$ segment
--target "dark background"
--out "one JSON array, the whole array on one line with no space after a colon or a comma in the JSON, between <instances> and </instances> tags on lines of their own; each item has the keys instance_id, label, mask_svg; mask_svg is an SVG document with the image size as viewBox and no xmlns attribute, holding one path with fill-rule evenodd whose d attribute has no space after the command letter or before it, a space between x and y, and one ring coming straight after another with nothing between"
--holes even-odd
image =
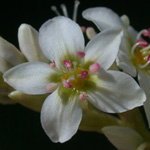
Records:
<instances>
[{"instance_id":1,"label":"dark background","mask_svg":"<svg viewBox=\"0 0 150 150\"><path fill-rule=\"evenodd\" d=\"M52 143L46 135L41 127L40 122L40 117L39 113L32 111L18 104L16 105L6 106L0 105L0 149L3 150L50 150L64 150L62 149L69 150L81 149L94 150L116 150L107 140L104 136L97 133L91 132L86 132L78 131L76 135L69 141L63 144L58 144ZM1 0L0 7L0 35L4 38L18 47L17 34L17 30L21 23L27 23L31 25L38 30L42 23L43 23L48 19L56 15L51 11L51 5L56 5L61 10L59 6L61 3L65 3L68 9L69 15L72 16L72 13L74 1L72 0L60 0L38 1L15 1ZM136 30L140 30L144 28L148 28L150 25L150 2L143 0L138 0L136 1L132 0L128 1L102 0L81 0L81 3L79 9L77 22L81 25L85 25L86 26L90 25L95 26L82 18L81 13L84 9L91 7L99 6L103 6L108 7L112 9L121 16L121 15L125 14L129 16L130 22Z\"/></svg>"}]
</instances>

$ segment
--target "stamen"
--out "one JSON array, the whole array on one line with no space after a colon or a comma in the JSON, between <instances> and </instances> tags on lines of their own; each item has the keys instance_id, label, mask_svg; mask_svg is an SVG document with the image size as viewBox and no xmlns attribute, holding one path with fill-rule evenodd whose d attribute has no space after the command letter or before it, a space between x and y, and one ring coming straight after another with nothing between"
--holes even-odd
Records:
<instances>
[{"instance_id":1,"label":"stamen","mask_svg":"<svg viewBox=\"0 0 150 150\"><path fill-rule=\"evenodd\" d=\"M74 61L73 63L74 69L75 72L76 70L77 62Z\"/></svg>"},{"instance_id":2,"label":"stamen","mask_svg":"<svg viewBox=\"0 0 150 150\"><path fill-rule=\"evenodd\" d=\"M146 40L142 39L138 39L140 40L136 40L138 41L136 42L140 44L137 46L143 47L147 47L149 44Z\"/></svg>"},{"instance_id":3,"label":"stamen","mask_svg":"<svg viewBox=\"0 0 150 150\"><path fill-rule=\"evenodd\" d=\"M51 6L51 10L55 12L53 13L56 13L57 16L61 16L60 12L58 11L56 6Z\"/></svg>"},{"instance_id":4,"label":"stamen","mask_svg":"<svg viewBox=\"0 0 150 150\"><path fill-rule=\"evenodd\" d=\"M56 66L54 59L53 61L50 65L50 68L55 68Z\"/></svg>"},{"instance_id":5,"label":"stamen","mask_svg":"<svg viewBox=\"0 0 150 150\"><path fill-rule=\"evenodd\" d=\"M79 99L82 100L87 97L88 97L86 93L85 94L84 92L80 94Z\"/></svg>"},{"instance_id":6,"label":"stamen","mask_svg":"<svg viewBox=\"0 0 150 150\"><path fill-rule=\"evenodd\" d=\"M141 35L148 37L147 36L150 38L150 28L146 29L144 29L139 32L136 39L140 39L141 37Z\"/></svg>"},{"instance_id":7,"label":"stamen","mask_svg":"<svg viewBox=\"0 0 150 150\"><path fill-rule=\"evenodd\" d=\"M78 7L80 3L78 0L75 0L73 13L73 19L76 23L77 17L77 15Z\"/></svg>"},{"instance_id":8,"label":"stamen","mask_svg":"<svg viewBox=\"0 0 150 150\"><path fill-rule=\"evenodd\" d=\"M142 33L143 36L149 36L149 32L146 30L145 29Z\"/></svg>"},{"instance_id":9,"label":"stamen","mask_svg":"<svg viewBox=\"0 0 150 150\"><path fill-rule=\"evenodd\" d=\"M65 60L63 62L64 66L68 71L72 66L71 62L69 60Z\"/></svg>"},{"instance_id":10,"label":"stamen","mask_svg":"<svg viewBox=\"0 0 150 150\"><path fill-rule=\"evenodd\" d=\"M100 66L97 62L95 63L91 65L90 65L89 69L91 73L95 73L99 70Z\"/></svg>"},{"instance_id":11,"label":"stamen","mask_svg":"<svg viewBox=\"0 0 150 150\"><path fill-rule=\"evenodd\" d=\"M149 61L147 61L144 65L140 65L139 63L138 67L142 69L147 67L149 65Z\"/></svg>"},{"instance_id":12,"label":"stamen","mask_svg":"<svg viewBox=\"0 0 150 150\"><path fill-rule=\"evenodd\" d=\"M64 16L68 17L68 14L67 9L65 4L61 4L61 8L63 12Z\"/></svg>"},{"instance_id":13,"label":"stamen","mask_svg":"<svg viewBox=\"0 0 150 150\"><path fill-rule=\"evenodd\" d=\"M140 43L135 43L137 44L134 44L131 50L131 53L133 57L134 55L134 51L135 51L139 44Z\"/></svg>"},{"instance_id":14,"label":"stamen","mask_svg":"<svg viewBox=\"0 0 150 150\"><path fill-rule=\"evenodd\" d=\"M64 79L63 80L62 82L64 87L67 88L71 88L72 87L72 83Z\"/></svg>"},{"instance_id":15,"label":"stamen","mask_svg":"<svg viewBox=\"0 0 150 150\"><path fill-rule=\"evenodd\" d=\"M141 50L142 53L143 51L143 53L149 50L150 49L150 45L146 47Z\"/></svg>"},{"instance_id":16,"label":"stamen","mask_svg":"<svg viewBox=\"0 0 150 150\"><path fill-rule=\"evenodd\" d=\"M67 81L74 80L75 80L75 78L73 74L72 76L70 76L67 80Z\"/></svg>"},{"instance_id":17,"label":"stamen","mask_svg":"<svg viewBox=\"0 0 150 150\"><path fill-rule=\"evenodd\" d=\"M150 55L148 55L147 58L147 62L150 63Z\"/></svg>"},{"instance_id":18,"label":"stamen","mask_svg":"<svg viewBox=\"0 0 150 150\"><path fill-rule=\"evenodd\" d=\"M81 71L81 77L80 75L81 78L86 80L88 75L88 72L86 71Z\"/></svg>"},{"instance_id":19,"label":"stamen","mask_svg":"<svg viewBox=\"0 0 150 150\"><path fill-rule=\"evenodd\" d=\"M86 29L86 34L89 40L90 39L91 39L97 34L95 30L93 29L95 28L89 27Z\"/></svg>"},{"instance_id":20,"label":"stamen","mask_svg":"<svg viewBox=\"0 0 150 150\"><path fill-rule=\"evenodd\" d=\"M84 26L80 26L83 33L87 32L86 31L86 27Z\"/></svg>"},{"instance_id":21,"label":"stamen","mask_svg":"<svg viewBox=\"0 0 150 150\"><path fill-rule=\"evenodd\" d=\"M58 85L59 84L53 83L51 83L46 86L46 91L47 93L51 93L57 89Z\"/></svg>"},{"instance_id":22,"label":"stamen","mask_svg":"<svg viewBox=\"0 0 150 150\"><path fill-rule=\"evenodd\" d=\"M85 53L83 52L77 52L77 56L80 58L83 58L85 55Z\"/></svg>"}]
</instances>

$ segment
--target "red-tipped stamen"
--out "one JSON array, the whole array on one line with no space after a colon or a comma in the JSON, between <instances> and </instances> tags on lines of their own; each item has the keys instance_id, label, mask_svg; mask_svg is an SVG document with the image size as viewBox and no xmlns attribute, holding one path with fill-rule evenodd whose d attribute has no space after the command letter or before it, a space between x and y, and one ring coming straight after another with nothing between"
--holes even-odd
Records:
<instances>
[{"instance_id":1,"label":"red-tipped stamen","mask_svg":"<svg viewBox=\"0 0 150 150\"><path fill-rule=\"evenodd\" d=\"M85 94L84 92L80 94L79 99L82 100L87 97L88 97L86 93Z\"/></svg>"},{"instance_id":2,"label":"red-tipped stamen","mask_svg":"<svg viewBox=\"0 0 150 150\"><path fill-rule=\"evenodd\" d=\"M91 39L97 34L93 27L87 27L86 30L86 34L89 40L90 39Z\"/></svg>"},{"instance_id":3,"label":"red-tipped stamen","mask_svg":"<svg viewBox=\"0 0 150 150\"><path fill-rule=\"evenodd\" d=\"M142 33L142 35L146 37L150 35L149 34L147 30L144 30Z\"/></svg>"},{"instance_id":4,"label":"red-tipped stamen","mask_svg":"<svg viewBox=\"0 0 150 150\"><path fill-rule=\"evenodd\" d=\"M148 63L150 63L150 55L148 55L147 60Z\"/></svg>"},{"instance_id":5,"label":"red-tipped stamen","mask_svg":"<svg viewBox=\"0 0 150 150\"><path fill-rule=\"evenodd\" d=\"M147 47L149 44L146 40L142 39L140 39L136 41L139 45L137 46L143 47Z\"/></svg>"},{"instance_id":6,"label":"red-tipped stamen","mask_svg":"<svg viewBox=\"0 0 150 150\"><path fill-rule=\"evenodd\" d=\"M81 78L86 80L88 75L88 72L86 71L82 71L81 74L80 78L81 76Z\"/></svg>"},{"instance_id":7,"label":"red-tipped stamen","mask_svg":"<svg viewBox=\"0 0 150 150\"><path fill-rule=\"evenodd\" d=\"M86 27L85 26L81 26L81 29L84 34L86 31Z\"/></svg>"},{"instance_id":8,"label":"red-tipped stamen","mask_svg":"<svg viewBox=\"0 0 150 150\"><path fill-rule=\"evenodd\" d=\"M69 60L65 60L63 62L64 66L68 71L72 66L71 62Z\"/></svg>"},{"instance_id":9,"label":"red-tipped stamen","mask_svg":"<svg viewBox=\"0 0 150 150\"><path fill-rule=\"evenodd\" d=\"M77 56L80 58L83 58L85 55L85 53L83 52L77 52Z\"/></svg>"},{"instance_id":10,"label":"red-tipped stamen","mask_svg":"<svg viewBox=\"0 0 150 150\"><path fill-rule=\"evenodd\" d=\"M71 88L72 87L72 83L64 79L63 80L62 82L64 87L67 88Z\"/></svg>"},{"instance_id":11,"label":"red-tipped stamen","mask_svg":"<svg viewBox=\"0 0 150 150\"><path fill-rule=\"evenodd\" d=\"M99 70L100 66L97 62L95 63L91 65L90 65L89 69L91 73L95 73Z\"/></svg>"},{"instance_id":12,"label":"red-tipped stamen","mask_svg":"<svg viewBox=\"0 0 150 150\"><path fill-rule=\"evenodd\" d=\"M53 61L50 65L50 68L55 68L56 66L54 59Z\"/></svg>"}]
</instances>

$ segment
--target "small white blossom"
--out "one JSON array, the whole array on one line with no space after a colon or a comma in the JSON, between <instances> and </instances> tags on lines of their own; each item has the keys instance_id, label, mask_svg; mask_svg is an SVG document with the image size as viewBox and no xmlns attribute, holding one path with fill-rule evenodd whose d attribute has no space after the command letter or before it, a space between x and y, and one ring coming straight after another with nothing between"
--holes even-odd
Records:
<instances>
[{"instance_id":1,"label":"small white blossom","mask_svg":"<svg viewBox=\"0 0 150 150\"><path fill-rule=\"evenodd\" d=\"M80 27L70 19L65 17L56 17L49 20L42 25L39 32L39 43L45 56L53 63L49 64L40 62L30 62L19 65L9 70L4 74L4 78L7 83L16 89L28 94L43 94L55 91L47 97L42 107L41 116L41 123L46 133L53 142L60 142L62 143L68 140L77 132L82 116L82 112L80 104L80 101L87 100L97 108L105 112L112 113L122 112L142 105L146 98L144 93L135 81L127 74L117 71L113 71L107 70L113 63L118 53L120 42L123 35L121 29L112 29L102 32L94 37L92 39L84 49L84 38Z\"/></svg>"},{"instance_id":2,"label":"small white blossom","mask_svg":"<svg viewBox=\"0 0 150 150\"><path fill-rule=\"evenodd\" d=\"M146 102L144 103L144 107L148 121L150 127L150 91L149 93L150 85L150 47L148 43L144 40L140 39L142 34L145 36L149 36L150 32L150 31L144 30L142 30L138 35L138 32L133 29L129 24L130 24L129 18L125 15L124 15L120 17L114 12L110 9L103 7L98 7L94 8L90 8L84 11L82 16L88 20L93 21L101 31L111 28L115 27L116 28L122 28L124 32L124 35L120 46L120 50L118 54L117 63L117 65L127 73L134 77L138 75L138 80L140 85L146 94L147 98Z\"/></svg>"}]
</instances>

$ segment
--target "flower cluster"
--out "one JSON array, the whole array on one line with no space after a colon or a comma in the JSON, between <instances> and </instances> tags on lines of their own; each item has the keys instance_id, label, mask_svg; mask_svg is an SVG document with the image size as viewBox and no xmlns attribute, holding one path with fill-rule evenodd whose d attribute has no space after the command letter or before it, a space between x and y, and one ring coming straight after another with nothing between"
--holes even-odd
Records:
<instances>
[{"instance_id":1,"label":"flower cluster","mask_svg":"<svg viewBox=\"0 0 150 150\"><path fill-rule=\"evenodd\" d=\"M129 24L129 20L127 16L119 17L116 13L109 9L104 7L90 8L84 11L82 15L86 19L94 22L100 31L100 33L96 33L94 29L89 26L86 30L86 34L90 40L86 45L81 27L75 22L79 3L77 0L75 6L73 20L69 19L65 5L61 6L65 16L58 16L48 20L40 27L39 32L29 25L23 23L19 28L18 39L21 52L10 43L1 38L0 41L0 70L3 75L1 82L6 85L0 87L3 95L3 88L8 90L4 93L7 100L7 96L17 102L27 107L37 111L41 111L41 123L44 130L50 139L54 142L65 142L71 138L79 129L87 131L97 131L103 133L118 149L133 150L142 150L150 148L150 134L146 127L141 115L137 107L144 106L148 122L150 123L150 94L149 90L150 84L150 48L149 44L143 37L150 37L150 30L143 30L139 33L132 28ZM58 15L60 14L57 10L55 6L51 7ZM116 113L118 118L111 115L112 113ZM116 66L117 69L113 70L111 66ZM138 77L138 83L133 77ZM140 129L137 127L139 122ZM136 116L133 120L130 118Z\"/></svg>"}]
</instances>

